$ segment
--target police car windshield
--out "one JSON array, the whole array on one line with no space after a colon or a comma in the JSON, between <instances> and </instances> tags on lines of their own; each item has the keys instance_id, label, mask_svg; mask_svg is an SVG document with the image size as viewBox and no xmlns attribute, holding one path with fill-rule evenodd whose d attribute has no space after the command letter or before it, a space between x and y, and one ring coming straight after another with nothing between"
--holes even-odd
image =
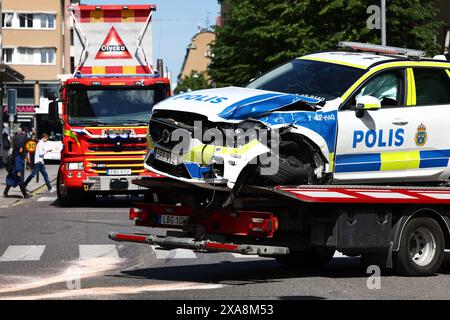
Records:
<instances>
[{"instance_id":1,"label":"police car windshield","mask_svg":"<svg viewBox=\"0 0 450 320\"><path fill-rule=\"evenodd\" d=\"M132 87L90 87L78 86L70 89L68 93L68 118L70 125L110 125L128 124L135 121L137 125L147 121L154 105L166 98L166 90L162 87L144 87L140 88Z\"/></svg>"},{"instance_id":2,"label":"police car windshield","mask_svg":"<svg viewBox=\"0 0 450 320\"><path fill-rule=\"evenodd\" d=\"M364 71L360 69L336 64L308 60L296 59L281 66L267 73L248 84L247 87L249 88L303 95L318 98L322 100L333 100L343 95L347 89L363 75Z\"/></svg>"}]
</instances>

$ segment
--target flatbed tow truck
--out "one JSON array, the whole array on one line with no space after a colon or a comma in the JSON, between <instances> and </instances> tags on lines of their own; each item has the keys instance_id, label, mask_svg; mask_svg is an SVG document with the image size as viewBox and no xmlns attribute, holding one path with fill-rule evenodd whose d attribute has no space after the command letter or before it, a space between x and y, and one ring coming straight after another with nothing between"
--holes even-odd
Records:
<instances>
[{"instance_id":1,"label":"flatbed tow truck","mask_svg":"<svg viewBox=\"0 0 450 320\"><path fill-rule=\"evenodd\" d=\"M223 208L220 200L222 195L219 191L213 192L166 178L152 180L143 178L132 182L156 192L183 192L192 203L186 202L182 204L141 203L130 209L130 218L138 226L167 228L165 237L154 234L131 234L112 232L109 236L111 240L157 245L165 249L185 248L203 252L227 252L276 258L280 263L305 267L317 267L330 261L336 250L348 256L361 256L364 266L375 264L383 268L393 268L400 274L411 276L431 275L437 272L443 263L446 249L450 249L450 188L438 186L432 187L344 185L315 185L260 187L245 186L230 206Z\"/></svg>"}]
</instances>

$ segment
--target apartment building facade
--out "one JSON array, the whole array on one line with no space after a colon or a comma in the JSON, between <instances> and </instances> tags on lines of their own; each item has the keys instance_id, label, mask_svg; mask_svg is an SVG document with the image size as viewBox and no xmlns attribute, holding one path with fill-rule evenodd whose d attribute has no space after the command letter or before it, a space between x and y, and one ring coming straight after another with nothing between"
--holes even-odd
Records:
<instances>
[{"instance_id":1,"label":"apartment building facade","mask_svg":"<svg viewBox=\"0 0 450 320\"><path fill-rule=\"evenodd\" d=\"M178 77L178 81L182 81L185 77L190 75L192 71L196 71L200 73L204 73L208 79L208 68L211 61L211 45L215 40L216 36L214 32L209 29L202 29L193 37L190 44L188 45L185 57L183 63L181 71Z\"/></svg>"},{"instance_id":2,"label":"apartment building facade","mask_svg":"<svg viewBox=\"0 0 450 320\"><path fill-rule=\"evenodd\" d=\"M68 0L2 0L2 53L3 63L7 64L25 76L24 82L20 84L14 83L7 83L5 89L13 88L17 89L17 123L26 129L36 128L40 122L45 123L48 112L48 101L45 97L49 91L57 91L60 77L71 73L71 33L71 23L66 9L72 2ZM4 109L6 114L6 105Z\"/></svg>"}]
</instances>

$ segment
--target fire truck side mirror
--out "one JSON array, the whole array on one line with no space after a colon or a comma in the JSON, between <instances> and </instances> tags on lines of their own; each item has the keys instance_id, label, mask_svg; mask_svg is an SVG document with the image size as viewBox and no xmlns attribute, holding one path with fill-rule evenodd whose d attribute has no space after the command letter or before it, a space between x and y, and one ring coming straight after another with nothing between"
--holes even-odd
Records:
<instances>
[{"instance_id":1,"label":"fire truck side mirror","mask_svg":"<svg viewBox=\"0 0 450 320\"><path fill-rule=\"evenodd\" d=\"M51 101L54 101L58 99L58 93L53 91L51 91L47 93L46 98Z\"/></svg>"},{"instance_id":2,"label":"fire truck side mirror","mask_svg":"<svg viewBox=\"0 0 450 320\"><path fill-rule=\"evenodd\" d=\"M49 120L56 121L60 120L59 119L58 108L58 102L54 100L49 103Z\"/></svg>"}]
</instances>

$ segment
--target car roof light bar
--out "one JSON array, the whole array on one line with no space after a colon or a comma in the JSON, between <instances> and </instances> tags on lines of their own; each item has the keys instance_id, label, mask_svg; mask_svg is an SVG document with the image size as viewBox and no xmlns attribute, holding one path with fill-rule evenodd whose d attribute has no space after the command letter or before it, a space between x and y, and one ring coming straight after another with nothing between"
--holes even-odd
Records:
<instances>
[{"instance_id":1,"label":"car roof light bar","mask_svg":"<svg viewBox=\"0 0 450 320\"><path fill-rule=\"evenodd\" d=\"M347 49L351 49L357 51L371 52L376 53L385 54L402 55L414 58L420 58L425 56L425 52L423 51L412 49L403 48L387 46L355 42L347 42L339 42L339 46Z\"/></svg>"}]
</instances>

